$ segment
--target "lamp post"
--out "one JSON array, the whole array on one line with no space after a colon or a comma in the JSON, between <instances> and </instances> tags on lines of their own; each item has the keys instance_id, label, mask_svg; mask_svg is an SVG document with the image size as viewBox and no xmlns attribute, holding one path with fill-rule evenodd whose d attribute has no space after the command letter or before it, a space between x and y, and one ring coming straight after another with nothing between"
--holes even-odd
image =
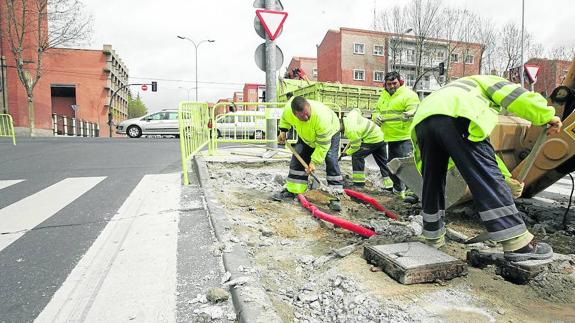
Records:
<instances>
[{"instance_id":1,"label":"lamp post","mask_svg":"<svg viewBox=\"0 0 575 323\"><path fill-rule=\"evenodd\" d=\"M195 100L197 103L198 99L198 48L202 43L207 42L212 43L216 41L214 40L209 39L207 40L203 40L197 43L195 42L191 39L187 37L178 35L177 38L190 41L194 46L195 50L195 63L196 69L195 74L196 74L195 78L196 86L196 95Z\"/></svg>"},{"instance_id":2,"label":"lamp post","mask_svg":"<svg viewBox=\"0 0 575 323\"><path fill-rule=\"evenodd\" d=\"M400 34L400 59L398 72L401 76L402 59L403 51L403 38L405 34L409 33L413 30L412 28L408 28Z\"/></svg>"}]
</instances>

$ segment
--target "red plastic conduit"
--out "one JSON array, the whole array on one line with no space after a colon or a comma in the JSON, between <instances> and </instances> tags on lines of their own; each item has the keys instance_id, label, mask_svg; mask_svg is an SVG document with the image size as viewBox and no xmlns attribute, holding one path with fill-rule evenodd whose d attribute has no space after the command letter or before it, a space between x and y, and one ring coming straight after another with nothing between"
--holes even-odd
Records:
<instances>
[{"instance_id":1,"label":"red plastic conduit","mask_svg":"<svg viewBox=\"0 0 575 323\"><path fill-rule=\"evenodd\" d=\"M302 194L298 194L298 199L304 208L308 209L312 214L315 217L320 219L334 224L345 229L353 232L368 238L377 234L373 231L348 221L331 215L324 212L320 210L314 205L305 198Z\"/></svg>"},{"instance_id":2,"label":"red plastic conduit","mask_svg":"<svg viewBox=\"0 0 575 323\"><path fill-rule=\"evenodd\" d=\"M365 194L355 191L348 189L344 189L345 193L349 196L363 201L370 204L379 211L384 212L385 215L389 218L394 219L392 220L397 220L398 218L396 214L386 209L381 205L373 198Z\"/></svg>"}]
</instances>

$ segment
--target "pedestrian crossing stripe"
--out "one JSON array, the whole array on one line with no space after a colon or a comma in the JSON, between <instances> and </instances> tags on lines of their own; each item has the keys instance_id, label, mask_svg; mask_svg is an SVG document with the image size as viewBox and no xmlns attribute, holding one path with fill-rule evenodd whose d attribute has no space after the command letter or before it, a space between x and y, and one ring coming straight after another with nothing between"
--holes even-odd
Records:
<instances>
[{"instance_id":1,"label":"pedestrian crossing stripe","mask_svg":"<svg viewBox=\"0 0 575 323\"><path fill-rule=\"evenodd\" d=\"M16 184L25 181L20 179L18 180L0 180L0 190Z\"/></svg>"},{"instance_id":2,"label":"pedestrian crossing stripe","mask_svg":"<svg viewBox=\"0 0 575 323\"><path fill-rule=\"evenodd\" d=\"M91 189L107 177L77 177L75 178L67 178L55 184L12 204L0 209L0 251L7 247L26 233L55 214Z\"/></svg>"}]
</instances>

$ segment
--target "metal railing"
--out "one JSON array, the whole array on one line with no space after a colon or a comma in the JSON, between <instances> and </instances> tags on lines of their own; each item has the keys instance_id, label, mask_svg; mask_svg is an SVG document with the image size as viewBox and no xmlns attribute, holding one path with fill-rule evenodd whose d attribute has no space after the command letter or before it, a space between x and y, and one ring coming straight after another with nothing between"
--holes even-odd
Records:
<instances>
[{"instance_id":1,"label":"metal railing","mask_svg":"<svg viewBox=\"0 0 575 323\"><path fill-rule=\"evenodd\" d=\"M53 126L53 130L54 136L69 136L92 137L99 137L99 126L97 123L89 122L75 118L54 114L52 116Z\"/></svg>"},{"instance_id":2,"label":"metal railing","mask_svg":"<svg viewBox=\"0 0 575 323\"><path fill-rule=\"evenodd\" d=\"M15 137L15 133L14 129L12 116L8 114L0 114L0 137L11 137L13 142L13 145L16 145Z\"/></svg>"},{"instance_id":3,"label":"metal railing","mask_svg":"<svg viewBox=\"0 0 575 323\"><path fill-rule=\"evenodd\" d=\"M210 119L210 112L207 103L193 102L183 102L179 104L178 113L178 117L180 138L180 142L182 165L183 177L184 185L189 185L188 166L189 159L196 154L210 142L210 131L209 127Z\"/></svg>"}]
</instances>

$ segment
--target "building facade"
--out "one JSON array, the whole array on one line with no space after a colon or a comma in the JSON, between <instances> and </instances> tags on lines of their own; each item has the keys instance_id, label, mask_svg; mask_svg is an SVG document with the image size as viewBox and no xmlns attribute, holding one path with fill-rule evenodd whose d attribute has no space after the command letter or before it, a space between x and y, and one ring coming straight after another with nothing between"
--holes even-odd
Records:
<instances>
[{"instance_id":1,"label":"building facade","mask_svg":"<svg viewBox=\"0 0 575 323\"><path fill-rule=\"evenodd\" d=\"M554 89L560 85L561 85L566 75L571 64L571 61L561 60L555 60L538 58L534 58L529 60L526 64L530 64L539 66L539 70L536 83L534 85L534 91L539 93L546 97L550 96Z\"/></svg>"},{"instance_id":2,"label":"building facade","mask_svg":"<svg viewBox=\"0 0 575 323\"><path fill-rule=\"evenodd\" d=\"M398 71L408 86L412 87L417 84L417 91L425 94L437 89L446 81L468 75L479 74L480 68L481 45L474 43L450 42L439 39L428 39L421 45L414 36L375 31L346 28L341 28L337 30L329 30L317 49L318 81L333 82L365 86L383 86L385 74L390 71ZM438 72L438 66L441 61L445 64L446 75L440 76Z\"/></svg>"},{"instance_id":3,"label":"building facade","mask_svg":"<svg viewBox=\"0 0 575 323\"><path fill-rule=\"evenodd\" d=\"M127 118L128 88L119 91L112 101L111 109L108 108L112 91L128 84L128 71L125 65L114 51L110 45L104 45L102 50L92 50L57 48L50 48L38 55L39 33L32 28L24 33L22 62L17 62L9 44L16 37L9 35L6 19L2 19L0 25L0 92L0 113L7 113L12 116L17 135L29 135L30 124L28 95L18 75L18 64L23 63L24 74L31 78L35 77L38 64L41 76L33 90L34 134L41 136L64 135L89 136L108 136L108 111L113 117L113 122L117 123ZM28 10L23 18L26 26L33 26L38 16L37 12ZM4 12L6 4L2 3L0 9ZM42 28L49 28L46 20ZM42 36L48 33L43 30Z\"/></svg>"},{"instance_id":4,"label":"building facade","mask_svg":"<svg viewBox=\"0 0 575 323\"><path fill-rule=\"evenodd\" d=\"M304 71L304 72L310 81L317 81L318 72L317 65L317 59L310 57L293 57L290 62L287 68L287 73L297 68Z\"/></svg>"}]
</instances>

